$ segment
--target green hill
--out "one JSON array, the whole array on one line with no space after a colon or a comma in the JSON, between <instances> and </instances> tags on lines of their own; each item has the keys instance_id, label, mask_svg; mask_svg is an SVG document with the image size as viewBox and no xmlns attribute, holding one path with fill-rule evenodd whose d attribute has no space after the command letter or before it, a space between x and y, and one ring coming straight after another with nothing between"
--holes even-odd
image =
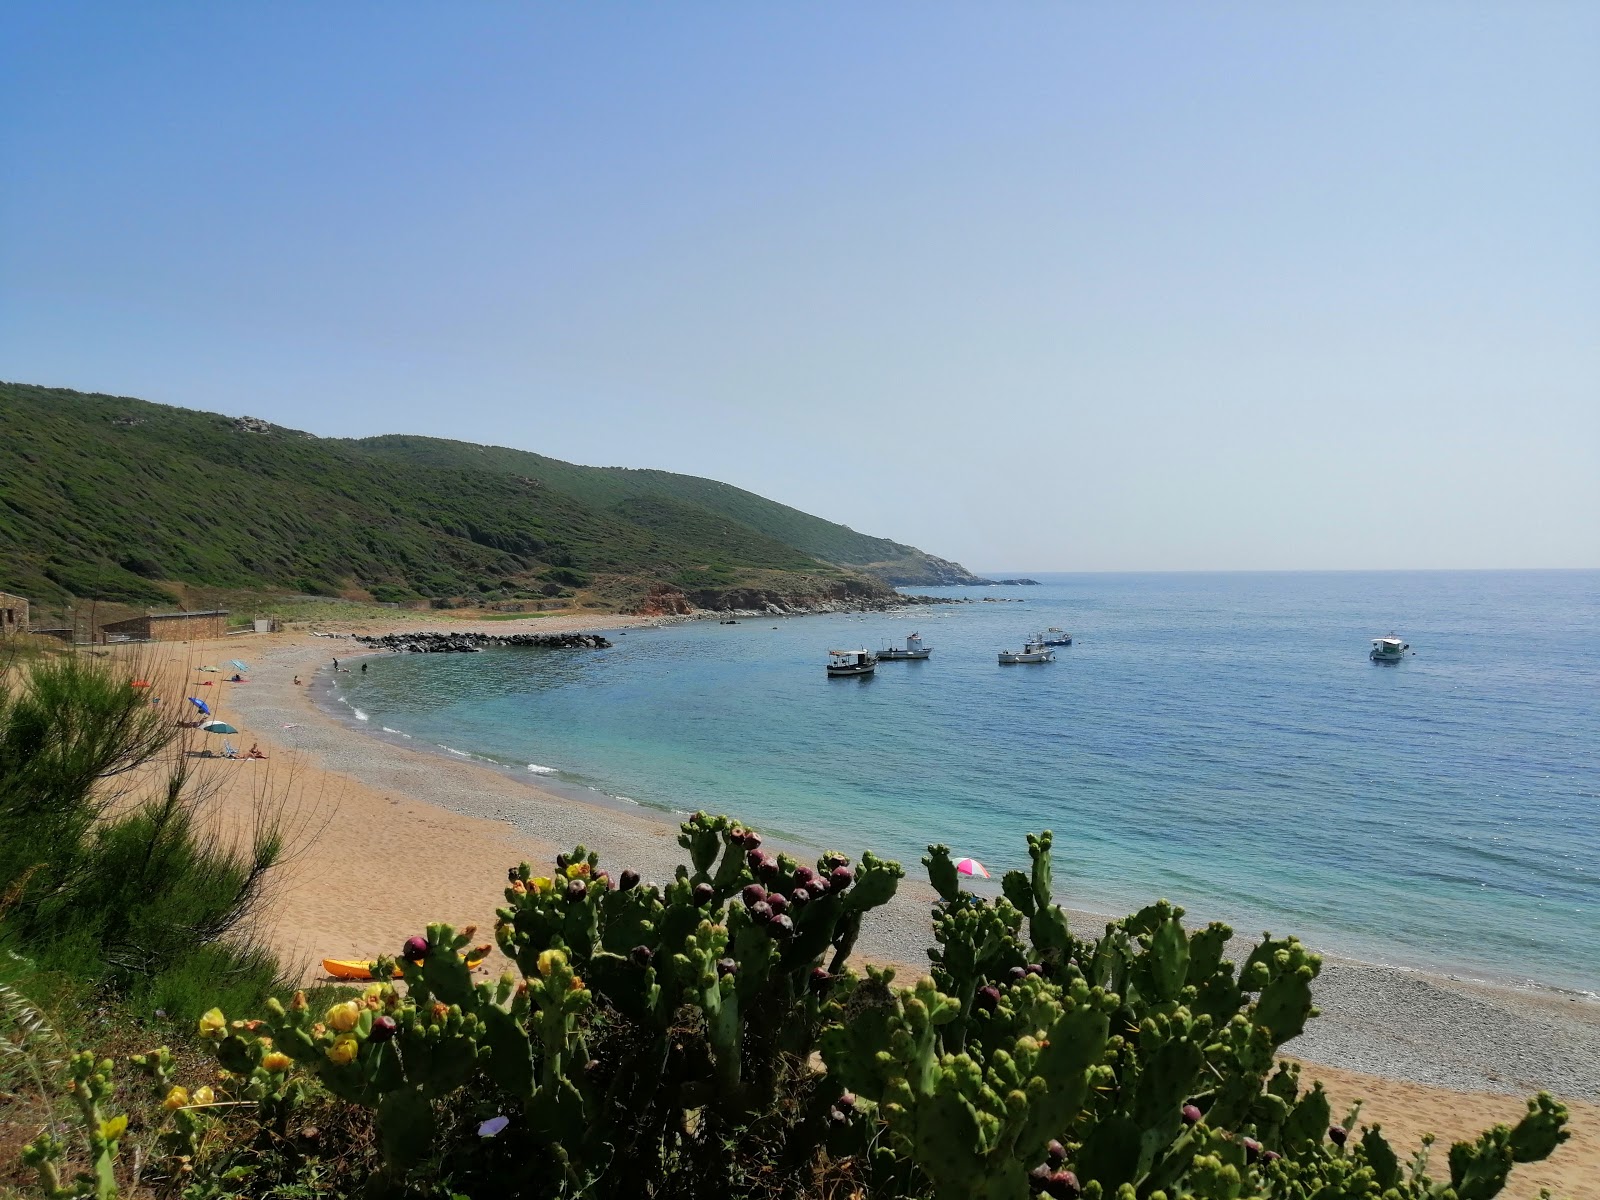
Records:
<instances>
[{"instance_id":1,"label":"green hill","mask_svg":"<svg viewBox=\"0 0 1600 1200\"><path fill-rule=\"evenodd\" d=\"M176 585L370 596L377 599L526 597L583 587L624 607L655 585L671 584L713 601L718 589L755 589L799 595L838 588L883 593L886 586L860 569L891 562L916 571L941 562L911 547L865 535L715 481L657 471L583 467L523 451L425 438L324 439L249 418L234 418L116 397L0 382L0 589L57 602L73 596L151 605L172 603Z\"/></svg>"}]
</instances>

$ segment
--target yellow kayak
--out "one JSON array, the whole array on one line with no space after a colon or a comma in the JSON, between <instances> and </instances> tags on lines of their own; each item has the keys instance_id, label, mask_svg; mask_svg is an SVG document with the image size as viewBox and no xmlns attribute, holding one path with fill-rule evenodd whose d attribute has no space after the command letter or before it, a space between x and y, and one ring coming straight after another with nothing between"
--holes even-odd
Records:
<instances>
[{"instance_id":1,"label":"yellow kayak","mask_svg":"<svg viewBox=\"0 0 1600 1200\"><path fill-rule=\"evenodd\" d=\"M323 959L322 963L326 974L336 979L356 981L366 981L373 979L372 970L374 964L372 960L343 960ZM462 956L469 968L475 968L486 958L493 947L488 944L474 947ZM403 977L401 972L397 966L392 977L397 979Z\"/></svg>"}]
</instances>

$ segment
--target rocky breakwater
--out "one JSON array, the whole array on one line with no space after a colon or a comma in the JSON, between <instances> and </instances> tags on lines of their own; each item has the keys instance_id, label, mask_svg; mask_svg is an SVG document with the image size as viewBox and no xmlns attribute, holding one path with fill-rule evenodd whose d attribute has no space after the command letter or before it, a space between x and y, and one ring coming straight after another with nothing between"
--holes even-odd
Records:
<instances>
[{"instance_id":1,"label":"rocky breakwater","mask_svg":"<svg viewBox=\"0 0 1600 1200\"><path fill-rule=\"evenodd\" d=\"M519 633L503 635L469 632L431 632L415 633L407 632L372 636L356 635L353 640L367 646L409 653L464 653L477 652L490 647L532 647L557 649L608 648L613 644L602 635L582 633Z\"/></svg>"}]
</instances>

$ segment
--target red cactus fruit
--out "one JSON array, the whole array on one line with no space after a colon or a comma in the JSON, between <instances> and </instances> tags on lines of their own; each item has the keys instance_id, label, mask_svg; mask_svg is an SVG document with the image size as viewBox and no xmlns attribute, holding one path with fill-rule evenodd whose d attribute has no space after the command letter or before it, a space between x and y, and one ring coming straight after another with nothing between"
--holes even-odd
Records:
<instances>
[{"instance_id":1,"label":"red cactus fruit","mask_svg":"<svg viewBox=\"0 0 1600 1200\"><path fill-rule=\"evenodd\" d=\"M702 883L695 886L693 893L693 903L698 907L703 907L712 902L715 896L715 889L708 883Z\"/></svg>"},{"instance_id":2,"label":"red cactus fruit","mask_svg":"<svg viewBox=\"0 0 1600 1200\"><path fill-rule=\"evenodd\" d=\"M766 901L774 914L783 914L789 906L789 901L780 893L773 892L769 894Z\"/></svg>"},{"instance_id":3,"label":"red cactus fruit","mask_svg":"<svg viewBox=\"0 0 1600 1200\"><path fill-rule=\"evenodd\" d=\"M718 960L716 964L717 973L719 978L736 974L737 970L737 962L731 958L725 957Z\"/></svg>"},{"instance_id":4,"label":"red cactus fruit","mask_svg":"<svg viewBox=\"0 0 1600 1200\"><path fill-rule=\"evenodd\" d=\"M580 901L585 897L587 890L587 882L580 878L569 881L565 893L566 900L571 904Z\"/></svg>"},{"instance_id":5,"label":"red cactus fruit","mask_svg":"<svg viewBox=\"0 0 1600 1200\"><path fill-rule=\"evenodd\" d=\"M1059 1170L1050 1174L1043 1191L1054 1200L1075 1200L1082 1193L1076 1174L1067 1170Z\"/></svg>"},{"instance_id":6,"label":"red cactus fruit","mask_svg":"<svg viewBox=\"0 0 1600 1200\"><path fill-rule=\"evenodd\" d=\"M654 953L649 946L641 944L634 947L630 953L633 962L640 967L648 967L653 960Z\"/></svg>"},{"instance_id":7,"label":"red cactus fruit","mask_svg":"<svg viewBox=\"0 0 1600 1200\"><path fill-rule=\"evenodd\" d=\"M379 1043L390 1041L398 1031L398 1025L394 1018L388 1015L380 1015L373 1020L369 1036L371 1041Z\"/></svg>"},{"instance_id":8,"label":"red cactus fruit","mask_svg":"<svg viewBox=\"0 0 1600 1200\"><path fill-rule=\"evenodd\" d=\"M752 906L767 899L766 889L756 882L745 886L742 892L742 897L746 906Z\"/></svg>"},{"instance_id":9,"label":"red cactus fruit","mask_svg":"<svg viewBox=\"0 0 1600 1200\"><path fill-rule=\"evenodd\" d=\"M1262 1150L1261 1142L1249 1137L1243 1137L1242 1142L1245 1149L1248 1162L1253 1162L1258 1159Z\"/></svg>"},{"instance_id":10,"label":"red cactus fruit","mask_svg":"<svg viewBox=\"0 0 1600 1200\"><path fill-rule=\"evenodd\" d=\"M1028 963L1025 968L1025 973L1031 975L1043 975L1043 965L1036 963Z\"/></svg>"},{"instance_id":11,"label":"red cactus fruit","mask_svg":"<svg viewBox=\"0 0 1600 1200\"><path fill-rule=\"evenodd\" d=\"M826 991L833 977L825 968L818 966L812 970L809 981L809 985L812 991L819 993Z\"/></svg>"},{"instance_id":12,"label":"red cactus fruit","mask_svg":"<svg viewBox=\"0 0 1600 1200\"><path fill-rule=\"evenodd\" d=\"M783 938L792 935L794 928L792 920L788 915L775 915L767 924L768 930L773 936Z\"/></svg>"},{"instance_id":13,"label":"red cactus fruit","mask_svg":"<svg viewBox=\"0 0 1600 1200\"><path fill-rule=\"evenodd\" d=\"M798 909L810 901L811 893L805 886L795 886L789 894L790 906Z\"/></svg>"},{"instance_id":14,"label":"red cactus fruit","mask_svg":"<svg viewBox=\"0 0 1600 1200\"><path fill-rule=\"evenodd\" d=\"M762 900L750 906L749 911L750 915L757 924L764 924L772 919L773 911L768 901Z\"/></svg>"},{"instance_id":15,"label":"red cactus fruit","mask_svg":"<svg viewBox=\"0 0 1600 1200\"><path fill-rule=\"evenodd\" d=\"M851 885L854 880L854 875L849 867L840 865L833 868L829 875L830 886L834 890L843 890Z\"/></svg>"},{"instance_id":16,"label":"red cactus fruit","mask_svg":"<svg viewBox=\"0 0 1600 1200\"><path fill-rule=\"evenodd\" d=\"M1328 1131L1328 1137L1336 1146L1343 1147L1346 1143L1348 1137L1348 1133L1346 1129L1339 1125L1332 1125Z\"/></svg>"},{"instance_id":17,"label":"red cactus fruit","mask_svg":"<svg viewBox=\"0 0 1600 1200\"><path fill-rule=\"evenodd\" d=\"M1043 1193L1053 1172L1049 1166L1042 1164L1032 1169L1029 1173L1029 1191L1035 1193Z\"/></svg>"},{"instance_id":18,"label":"red cactus fruit","mask_svg":"<svg viewBox=\"0 0 1600 1200\"><path fill-rule=\"evenodd\" d=\"M1001 997L998 989L991 985L986 985L978 988L974 998L976 1007L985 1012L995 1012L999 1006Z\"/></svg>"},{"instance_id":19,"label":"red cactus fruit","mask_svg":"<svg viewBox=\"0 0 1600 1200\"><path fill-rule=\"evenodd\" d=\"M1183 1106L1181 1111L1184 1122L1188 1125L1192 1126L1200 1122L1203 1117L1201 1110L1196 1106L1192 1104L1187 1104Z\"/></svg>"},{"instance_id":20,"label":"red cactus fruit","mask_svg":"<svg viewBox=\"0 0 1600 1200\"><path fill-rule=\"evenodd\" d=\"M1059 1169L1066 1158L1066 1149L1059 1140L1052 1139L1046 1146L1047 1161L1053 1169Z\"/></svg>"},{"instance_id":21,"label":"red cactus fruit","mask_svg":"<svg viewBox=\"0 0 1600 1200\"><path fill-rule=\"evenodd\" d=\"M410 961L419 962L427 956L431 948L427 938L419 935L414 935L405 941L402 951L402 957Z\"/></svg>"},{"instance_id":22,"label":"red cactus fruit","mask_svg":"<svg viewBox=\"0 0 1600 1200\"><path fill-rule=\"evenodd\" d=\"M1027 973L1024 967L1020 966L1012 966L1008 972L1009 978L1013 981L1018 981L1025 977Z\"/></svg>"}]
</instances>

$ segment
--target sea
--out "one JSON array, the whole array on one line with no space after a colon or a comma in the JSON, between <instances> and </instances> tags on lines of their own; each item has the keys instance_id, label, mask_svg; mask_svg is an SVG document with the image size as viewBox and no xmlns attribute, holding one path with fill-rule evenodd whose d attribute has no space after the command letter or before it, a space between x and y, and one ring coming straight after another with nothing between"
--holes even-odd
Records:
<instances>
[{"instance_id":1,"label":"sea","mask_svg":"<svg viewBox=\"0 0 1600 1200\"><path fill-rule=\"evenodd\" d=\"M368 672L338 676L343 699L375 733L499 765L530 780L666 812L720 811L803 845L893 856L915 873L930 842L979 859L994 876L1027 864L1025 833L1053 829L1058 898L1097 914L1129 912L1160 896L1244 932L1295 933L1321 951L1375 963L1587 992L1600 992L1600 571L1494 572L1047 574L1037 586L922 589L948 602L884 613L707 621L615 633L613 649L590 651L493 650L471 655L391 655L370 659ZM884 662L870 678L827 678L826 651L899 644L914 631L935 649L926 662ZM1051 664L999 666L996 654L1053 625L1073 635ZM1398 665L1369 662L1370 638L1396 632L1412 649Z\"/></svg>"}]
</instances>

